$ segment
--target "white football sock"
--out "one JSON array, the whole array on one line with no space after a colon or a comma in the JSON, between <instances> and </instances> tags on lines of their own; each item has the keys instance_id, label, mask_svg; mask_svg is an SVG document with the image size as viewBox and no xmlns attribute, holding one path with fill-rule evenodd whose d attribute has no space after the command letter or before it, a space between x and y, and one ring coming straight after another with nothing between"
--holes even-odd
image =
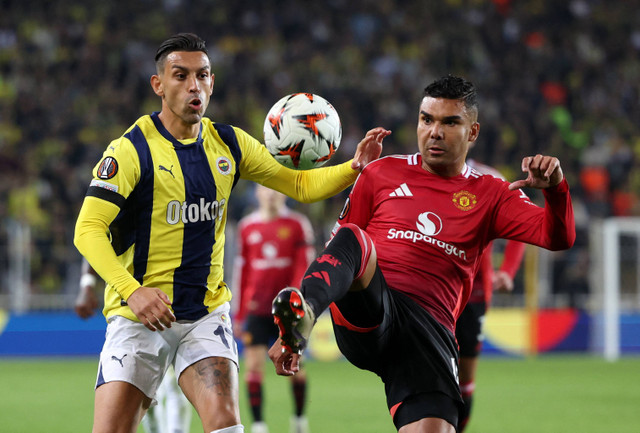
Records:
<instances>
[{"instance_id":1,"label":"white football sock","mask_svg":"<svg viewBox=\"0 0 640 433\"><path fill-rule=\"evenodd\" d=\"M244 433L244 429L243 425L239 424L234 426L224 428L213 431L210 433Z\"/></svg>"}]
</instances>

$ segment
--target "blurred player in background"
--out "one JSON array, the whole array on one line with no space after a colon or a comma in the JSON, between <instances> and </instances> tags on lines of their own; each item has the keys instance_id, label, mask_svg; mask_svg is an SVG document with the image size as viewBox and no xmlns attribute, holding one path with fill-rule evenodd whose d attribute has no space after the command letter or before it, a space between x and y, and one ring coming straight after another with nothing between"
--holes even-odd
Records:
<instances>
[{"instance_id":1,"label":"blurred player in background","mask_svg":"<svg viewBox=\"0 0 640 433\"><path fill-rule=\"evenodd\" d=\"M93 433L129 433L134 431L151 403L169 365L173 365L181 388L198 413L205 433L243 433L238 402L238 356L229 314L231 293L223 279L223 261L228 202L233 188L240 178L258 182L303 202L317 201L333 196L354 182L361 168L380 155L383 140L391 131L375 127L359 142L353 161L306 171L295 171L278 164L262 144L239 128L213 122L204 116L213 90L214 77L204 40L191 33L182 33L165 40L157 50L155 58L156 72L150 79L151 88L162 101L161 111L140 117L124 134L110 143L96 167L76 223L74 244L106 283L104 313L108 323L105 342L101 353L95 393Z\"/></svg>"},{"instance_id":2,"label":"blurred player in background","mask_svg":"<svg viewBox=\"0 0 640 433\"><path fill-rule=\"evenodd\" d=\"M141 422L145 431L149 433L188 433L190 429L192 410L189 402L179 388L173 367L170 366L156 394L157 405L150 407ZM79 291L74 306L76 314L83 319L92 318L100 304L96 295L97 274L85 259L82 259L82 273L79 286Z\"/></svg>"},{"instance_id":3,"label":"blurred player in background","mask_svg":"<svg viewBox=\"0 0 640 433\"><path fill-rule=\"evenodd\" d=\"M244 344L245 374L251 411L253 418L252 433L267 433L268 429L263 417L263 385L264 367L269 346L278 338L278 329L274 324L271 309L272 301L279 291L288 286L298 287L309 264L315 256L313 230L307 216L287 208L285 195L257 184L255 192L259 208L242 219L238 223L238 251L234 273L235 287L240 290L238 313L235 317L236 327L241 326L242 330L241 337ZM291 420L291 433L309 433L308 422L304 414L307 383L305 372L303 369L291 379L295 413Z\"/></svg>"},{"instance_id":4,"label":"blurred player in background","mask_svg":"<svg viewBox=\"0 0 640 433\"><path fill-rule=\"evenodd\" d=\"M469 421L472 407L478 357L482 347L484 318L491 301L493 290L506 291L512 291L514 287L514 279L522 261L526 244L508 239L505 244L502 265L494 272L492 260L492 249L493 243L489 244L480 261L480 265L474 279L470 297L468 302L457 320L455 333L459 348L459 383L464 405L460 415L459 428L460 433L464 430ZM492 167L480 163L473 159L467 159L468 166L482 174L504 179L500 172Z\"/></svg>"},{"instance_id":5,"label":"blurred player in background","mask_svg":"<svg viewBox=\"0 0 640 433\"><path fill-rule=\"evenodd\" d=\"M367 165L354 185L336 225L333 237L322 253L307 270L300 289L286 288L273 301L274 318L279 325L280 338L268 351L279 375L297 374L300 355L305 348L315 320L325 309L330 308L338 346L348 360L360 368L375 372L384 381L388 408L397 429L402 433L451 433L457 429L463 404L458 382L458 350L454 334L455 322L470 296L472 279L479 267L482 255L491 241L500 237L531 243L554 250L570 248L575 240L575 226L569 189L557 158L540 155L525 157L520 165L528 178L511 183L475 171L466 164L467 152L479 135L478 108L475 87L463 78L448 76L427 85L418 112L417 137L419 154L386 156ZM521 186L543 189L546 205L538 208L521 190Z\"/></svg>"}]
</instances>

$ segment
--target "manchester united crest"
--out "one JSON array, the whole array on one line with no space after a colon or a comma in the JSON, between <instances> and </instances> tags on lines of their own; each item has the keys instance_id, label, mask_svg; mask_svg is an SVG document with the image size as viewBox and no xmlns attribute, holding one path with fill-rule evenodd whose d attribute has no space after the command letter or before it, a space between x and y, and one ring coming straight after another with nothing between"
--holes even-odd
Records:
<instances>
[{"instance_id":1,"label":"manchester united crest","mask_svg":"<svg viewBox=\"0 0 640 433\"><path fill-rule=\"evenodd\" d=\"M477 199L475 195L467 191L463 190L453 194L452 200L455 206L463 211L467 211L473 209L477 203Z\"/></svg>"}]
</instances>

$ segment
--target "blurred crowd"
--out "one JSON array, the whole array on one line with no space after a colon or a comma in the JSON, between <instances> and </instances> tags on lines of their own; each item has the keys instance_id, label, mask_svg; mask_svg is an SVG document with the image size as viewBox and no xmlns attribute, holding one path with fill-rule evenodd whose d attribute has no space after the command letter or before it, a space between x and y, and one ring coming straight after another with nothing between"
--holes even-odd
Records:
<instances>
[{"instance_id":1,"label":"blurred crowd","mask_svg":"<svg viewBox=\"0 0 640 433\"><path fill-rule=\"evenodd\" d=\"M572 188L579 231L578 243L556 271L554 287L587 292L586 268L589 222L596 218L640 214L640 1L609 2L604 0L448 0L428 2L417 0L328 0L316 3L297 0L246 2L200 0L59 1L3 0L0 16L0 207L2 258L6 262L7 221L16 220L31 226L33 292L54 293L64 287L70 260L81 260L72 243L74 223L94 166L111 139L118 137L141 115L160 110L160 102L150 88L149 77L155 72L153 58L158 44L174 32L195 32L207 41L216 83L207 115L216 121L241 127L260 140L265 114L272 104L286 94L302 91L317 93L328 99L340 112L344 135L336 161L346 161L367 129L379 125L392 130L383 154L416 152L415 129L422 89L434 79L448 73L465 76L479 88L481 136L470 156L500 169L510 181L518 177L521 157L541 152L558 156ZM323 241L341 206L345 195L306 208ZM251 204L247 185L241 184L230 211L231 220L240 218Z\"/></svg>"}]
</instances>

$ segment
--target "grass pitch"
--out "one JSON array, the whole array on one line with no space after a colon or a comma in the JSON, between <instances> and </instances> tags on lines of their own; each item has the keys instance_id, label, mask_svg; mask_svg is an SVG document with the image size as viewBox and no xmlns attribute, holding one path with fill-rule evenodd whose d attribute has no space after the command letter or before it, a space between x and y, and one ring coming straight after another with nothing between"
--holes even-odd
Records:
<instances>
[{"instance_id":1,"label":"grass pitch","mask_svg":"<svg viewBox=\"0 0 640 433\"><path fill-rule=\"evenodd\" d=\"M480 358L473 416L466 433L498 432L531 433L549 433L566 432L599 433L603 432L634 433L640 430L640 358L626 358L614 363L591 357L542 356L537 358ZM96 359L0 359L0 431L9 433L46 432L50 433L87 432L91 430L93 407L93 385L96 373ZM357 369L344 361L327 363L308 361L309 389L308 415L312 433L391 433L395 430L386 409L383 386L375 375ZM277 377L270 367L265 377L265 417L272 433L287 433L289 418L294 408L288 379ZM249 433L250 418L244 384L241 383L241 409L243 421ZM203 432L198 420L194 414L191 433Z\"/></svg>"}]
</instances>

